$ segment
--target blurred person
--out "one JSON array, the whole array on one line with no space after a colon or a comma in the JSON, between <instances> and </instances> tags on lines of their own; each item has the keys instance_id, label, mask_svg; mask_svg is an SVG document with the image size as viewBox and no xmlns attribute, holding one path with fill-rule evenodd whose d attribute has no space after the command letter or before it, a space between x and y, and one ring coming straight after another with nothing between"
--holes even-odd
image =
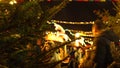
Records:
<instances>
[{"instance_id":1,"label":"blurred person","mask_svg":"<svg viewBox=\"0 0 120 68\"><path fill-rule=\"evenodd\" d=\"M119 39L115 33L109 28L108 29L104 22L100 20L96 20L92 27L92 30L94 37L93 45L96 47L95 51L95 55L93 59L94 63L95 63L94 67L97 68L107 68L107 66L111 64L113 61L112 55L110 51L110 44L111 40L113 42L118 42L119 40Z\"/></svg>"}]
</instances>

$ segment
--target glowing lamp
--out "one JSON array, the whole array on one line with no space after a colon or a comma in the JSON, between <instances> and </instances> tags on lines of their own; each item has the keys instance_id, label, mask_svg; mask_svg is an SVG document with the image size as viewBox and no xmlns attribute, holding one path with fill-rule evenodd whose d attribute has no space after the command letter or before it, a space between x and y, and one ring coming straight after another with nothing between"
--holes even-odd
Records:
<instances>
[{"instance_id":1,"label":"glowing lamp","mask_svg":"<svg viewBox=\"0 0 120 68\"><path fill-rule=\"evenodd\" d=\"M12 5L17 3L17 1L13 0L12 0L8 3Z\"/></svg>"},{"instance_id":2,"label":"glowing lamp","mask_svg":"<svg viewBox=\"0 0 120 68\"><path fill-rule=\"evenodd\" d=\"M75 36L77 38L79 38L80 37L80 33L76 33Z\"/></svg>"}]
</instances>

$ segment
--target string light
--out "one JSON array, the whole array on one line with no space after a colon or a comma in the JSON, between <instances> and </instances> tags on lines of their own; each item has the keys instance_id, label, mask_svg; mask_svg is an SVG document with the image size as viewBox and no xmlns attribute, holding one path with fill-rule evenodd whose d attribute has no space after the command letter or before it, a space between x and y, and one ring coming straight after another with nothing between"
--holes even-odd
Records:
<instances>
[{"instance_id":1,"label":"string light","mask_svg":"<svg viewBox=\"0 0 120 68\"><path fill-rule=\"evenodd\" d=\"M74 22L62 21L54 20L50 20L53 22L58 23L71 24L94 24L94 22L90 21L92 22Z\"/></svg>"},{"instance_id":2,"label":"string light","mask_svg":"<svg viewBox=\"0 0 120 68\"><path fill-rule=\"evenodd\" d=\"M93 22L67 22L67 21L58 21L58 20L51 20L51 21L47 21L48 24L54 24L54 23L60 24L61 23L61 24L64 23L64 24L73 24L74 25L74 24L94 24L94 21ZM93 35L92 35L92 31L86 31L86 32L85 31L84 32L79 30L71 30L71 29L65 29L65 31L69 31L70 32L70 34L74 35L72 33L75 33L77 32L80 33L81 36L88 36L88 37L93 37ZM71 32L73 32L71 33Z\"/></svg>"}]
</instances>

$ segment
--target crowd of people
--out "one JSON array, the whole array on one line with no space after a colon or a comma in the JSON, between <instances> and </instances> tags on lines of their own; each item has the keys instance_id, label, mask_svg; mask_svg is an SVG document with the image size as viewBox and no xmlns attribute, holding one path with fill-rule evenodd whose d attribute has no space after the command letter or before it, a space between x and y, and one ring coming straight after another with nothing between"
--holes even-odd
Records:
<instances>
[{"instance_id":1,"label":"crowd of people","mask_svg":"<svg viewBox=\"0 0 120 68\"><path fill-rule=\"evenodd\" d=\"M113 56L112 55L110 46L111 42L114 42L115 45L119 45L118 42L119 42L119 38L109 26L108 28L104 22L100 20L96 20L92 26L93 39L93 45L92 43L90 48L89 46L89 50L88 50L81 48L86 46L85 41L86 40L82 37L81 37L75 41L74 42L76 46L76 47L72 47L72 52L71 50L70 52L71 48L68 47L68 45L66 45L62 48L59 49L59 54L58 51L54 53L54 56L52 57L52 61L57 61L61 60L67 56L70 55L69 60L67 62L69 66L67 67L71 68L76 68L73 64L72 63L72 67L71 66L71 65L69 65L71 61L71 57L72 55L72 59L74 55L74 60L78 59L77 60L77 68L103 68L107 68L114 60ZM72 39L66 34L64 29L58 24L54 23L55 28L56 32L51 35L51 37L50 39L49 36L50 35L49 33L46 37L47 40L49 38L49 40L52 39L50 40L61 42L61 43L71 41ZM61 65L58 65L57 68L61 68ZM79 48L79 45L82 45L82 47L80 46ZM53 41L54 47L55 45ZM73 46L73 44L69 44L71 45ZM59 58L59 59L56 58L60 57ZM73 62L75 61L71 62L73 63Z\"/></svg>"}]
</instances>

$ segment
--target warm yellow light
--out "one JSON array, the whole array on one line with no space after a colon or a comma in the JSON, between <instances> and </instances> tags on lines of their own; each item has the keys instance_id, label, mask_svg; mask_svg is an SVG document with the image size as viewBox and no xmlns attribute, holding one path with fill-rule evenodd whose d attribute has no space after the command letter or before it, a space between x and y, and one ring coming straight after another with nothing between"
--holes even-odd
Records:
<instances>
[{"instance_id":1,"label":"warm yellow light","mask_svg":"<svg viewBox=\"0 0 120 68\"><path fill-rule=\"evenodd\" d=\"M14 4L13 1L10 1L9 4L13 5Z\"/></svg>"},{"instance_id":2,"label":"warm yellow light","mask_svg":"<svg viewBox=\"0 0 120 68\"><path fill-rule=\"evenodd\" d=\"M75 36L76 38L80 37L80 33L76 33Z\"/></svg>"},{"instance_id":3,"label":"warm yellow light","mask_svg":"<svg viewBox=\"0 0 120 68\"><path fill-rule=\"evenodd\" d=\"M17 1L16 0L13 1L16 5Z\"/></svg>"},{"instance_id":4,"label":"warm yellow light","mask_svg":"<svg viewBox=\"0 0 120 68\"><path fill-rule=\"evenodd\" d=\"M85 45L86 47L85 41L84 43L84 38L82 36L81 39L75 40L75 46L77 47L81 45Z\"/></svg>"},{"instance_id":5,"label":"warm yellow light","mask_svg":"<svg viewBox=\"0 0 120 68\"><path fill-rule=\"evenodd\" d=\"M81 37L80 42L82 45L85 45L84 39L85 38Z\"/></svg>"},{"instance_id":6,"label":"warm yellow light","mask_svg":"<svg viewBox=\"0 0 120 68\"><path fill-rule=\"evenodd\" d=\"M101 2L105 2L107 0L100 0Z\"/></svg>"},{"instance_id":7,"label":"warm yellow light","mask_svg":"<svg viewBox=\"0 0 120 68\"><path fill-rule=\"evenodd\" d=\"M52 33L51 33L46 36L45 37L46 40L50 40L55 41L64 42L63 38L61 37L59 37Z\"/></svg>"},{"instance_id":8,"label":"warm yellow light","mask_svg":"<svg viewBox=\"0 0 120 68\"><path fill-rule=\"evenodd\" d=\"M12 5L17 3L17 1L15 0L13 0L8 3Z\"/></svg>"},{"instance_id":9,"label":"warm yellow light","mask_svg":"<svg viewBox=\"0 0 120 68\"><path fill-rule=\"evenodd\" d=\"M80 40L76 40L75 42L75 46L78 47L80 42L78 41Z\"/></svg>"}]
</instances>

